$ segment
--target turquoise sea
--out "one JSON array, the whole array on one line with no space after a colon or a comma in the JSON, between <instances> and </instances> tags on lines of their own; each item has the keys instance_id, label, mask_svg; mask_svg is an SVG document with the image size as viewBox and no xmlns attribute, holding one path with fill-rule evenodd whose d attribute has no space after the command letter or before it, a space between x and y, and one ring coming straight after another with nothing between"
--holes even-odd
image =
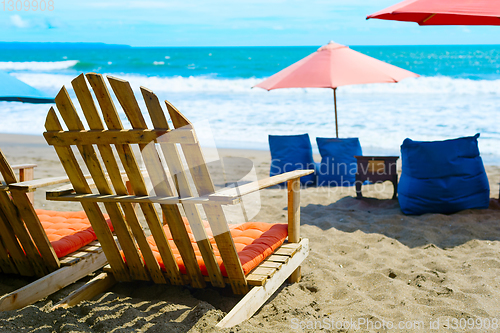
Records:
<instances>
[{"instance_id":1,"label":"turquoise sea","mask_svg":"<svg viewBox=\"0 0 500 333\"><path fill-rule=\"evenodd\" d=\"M315 51L320 46L302 47L233 47L145 48L100 44L0 43L0 69L54 96L64 84L72 94L70 80L81 72L96 72L121 77L130 81L135 89L142 85L155 91L161 99L168 99L193 121L207 121L218 146L226 147L266 149L268 134L290 134L309 133L313 142L315 137L333 137L335 130L331 89L282 89L269 92L250 88L264 79ZM340 137L359 137L365 154L376 153L398 154L400 144L407 137L417 140L439 140L481 133L480 148L486 163L500 163L500 45L434 45L430 46L350 46L355 50L419 74L420 78L404 80L396 84L372 84L340 87L337 92ZM0 102L0 132L42 134L45 114L50 106Z\"/></svg>"}]
</instances>

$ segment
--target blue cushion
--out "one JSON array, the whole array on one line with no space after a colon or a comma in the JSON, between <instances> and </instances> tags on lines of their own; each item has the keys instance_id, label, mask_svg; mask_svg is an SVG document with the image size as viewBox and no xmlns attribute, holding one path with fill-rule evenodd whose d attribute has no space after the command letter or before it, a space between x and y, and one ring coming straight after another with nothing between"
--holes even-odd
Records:
<instances>
[{"instance_id":1,"label":"blue cushion","mask_svg":"<svg viewBox=\"0 0 500 333\"><path fill-rule=\"evenodd\" d=\"M318 186L350 186L354 185L357 168L357 160L353 157L357 155L361 157L362 151L361 146L358 138L346 138L342 139L336 138L318 138L316 139L319 150L322 157L321 163L317 172L317 182Z\"/></svg>"},{"instance_id":2,"label":"blue cushion","mask_svg":"<svg viewBox=\"0 0 500 333\"><path fill-rule=\"evenodd\" d=\"M315 164L313 158L311 142L308 134L303 134L301 135L269 135L269 142L272 161L270 171L270 176L278 175L289 171L315 169ZM315 185L315 175L311 174L300 178L301 184L308 185Z\"/></svg>"},{"instance_id":3,"label":"blue cushion","mask_svg":"<svg viewBox=\"0 0 500 333\"><path fill-rule=\"evenodd\" d=\"M401 147L402 165L402 172L398 187L398 196L401 209L406 214L443 213L447 214L466 209L477 208L488 209L490 191L487 176L479 152L477 140L480 134L474 136L442 141L428 142L422 142L405 139Z\"/></svg>"}]
</instances>

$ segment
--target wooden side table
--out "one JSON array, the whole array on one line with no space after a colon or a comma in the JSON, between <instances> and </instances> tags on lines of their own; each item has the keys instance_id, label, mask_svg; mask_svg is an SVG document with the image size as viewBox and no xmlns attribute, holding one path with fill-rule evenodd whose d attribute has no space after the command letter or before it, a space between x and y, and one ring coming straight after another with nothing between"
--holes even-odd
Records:
<instances>
[{"instance_id":1,"label":"wooden side table","mask_svg":"<svg viewBox=\"0 0 500 333\"><path fill-rule=\"evenodd\" d=\"M369 181L373 183L380 183L385 181L389 181L393 182L394 192L392 199L396 199L397 197L398 173L397 175L396 161L400 158L397 156L354 156L357 160L357 169L355 186L358 199L363 197L361 192L362 182Z\"/></svg>"}]
</instances>

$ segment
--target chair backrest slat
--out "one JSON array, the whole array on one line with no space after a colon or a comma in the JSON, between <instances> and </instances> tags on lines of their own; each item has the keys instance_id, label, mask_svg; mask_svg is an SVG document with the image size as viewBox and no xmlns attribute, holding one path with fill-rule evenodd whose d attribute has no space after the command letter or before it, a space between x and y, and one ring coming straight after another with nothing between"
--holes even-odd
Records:
<instances>
[{"instance_id":1,"label":"chair backrest slat","mask_svg":"<svg viewBox=\"0 0 500 333\"><path fill-rule=\"evenodd\" d=\"M81 74L71 82L76 95L86 119L88 125L91 130L104 130L104 125L98 111L93 99L90 91L86 82L84 74Z\"/></svg>"},{"instance_id":2,"label":"chair backrest slat","mask_svg":"<svg viewBox=\"0 0 500 333\"><path fill-rule=\"evenodd\" d=\"M146 236L139 222L134 206L130 203L121 203L125 216L127 222L134 235L142 255L151 279L156 283L165 283L167 282L158 263L155 258L147 241ZM107 107L109 111L106 113L102 111L104 116L107 116L107 126L112 125L111 128L117 127L121 127L121 122L112 113L116 111L110 97L103 79L101 75L93 74L87 74L86 76L94 91L98 99L100 105L103 110ZM115 191L119 195L127 195L128 191L126 186L123 181L116 159L110 145L97 144L97 146L104 162ZM88 117L84 108L84 113L88 122L90 129L102 129L98 121L91 119L97 117L91 113ZM77 78L80 82L75 81L80 87L84 86L88 90L83 74Z\"/></svg>"},{"instance_id":3,"label":"chair backrest slat","mask_svg":"<svg viewBox=\"0 0 500 333\"><path fill-rule=\"evenodd\" d=\"M13 261L9 255L9 253L2 243L2 238L0 235L0 272L6 273L9 274L19 274L19 273ZM1 220L2 219L0 216L0 224L2 223ZM1 226L0 229L1 231Z\"/></svg>"},{"instance_id":4,"label":"chair backrest slat","mask_svg":"<svg viewBox=\"0 0 500 333\"><path fill-rule=\"evenodd\" d=\"M59 268L59 262L51 245L35 212L28 194L22 191L10 189L10 197L6 191L0 191L0 208L3 222L1 228L3 241L9 252L19 273L23 275L33 275L42 276ZM2 152L0 150L0 171L7 184L16 183L17 179L13 170Z\"/></svg>"},{"instance_id":5,"label":"chair backrest slat","mask_svg":"<svg viewBox=\"0 0 500 333\"><path fill-rule=\"evenodd\" d=\"M24 251L25 255L29 261L34 271L35 275L42 276L48 272L38 251L29 233L20 217L17 209L9 196L6 192L0 192L0 207L6 219L7 223L9 223Z\"/></svg>"},{"instance_id":6,"label":"chair backrest slat","mask_svg":"<svg viewBox=\"0 0 500 333\"><path fill-rule=\"evenodd\" d=\"M220 205L204 204L203 207L210 225L233 290L235 293L244 294L248 291L248 286L238 254L223 210ZM214 193L215 189L202 153L199 143L188 145L181 145L188 166L196 187L200 196ZM167 108L175 128L192 127L192 125L173 105L166 101Z\"/></svg>"},{"instance_id":7,"label":"chair backrest slat","mask_svg":"<svg viewBox=\"0 0 500 333\"><path fill-rule=\"evenodd\" d=\"M183 204L183 207L204 262L212 285L219 287L225 287L224 280L208 237L199 212L195 204ZM189 197L193 195L187 179L186 173L183 169L182 162L176 145L171 143L161 142L160 145L171 175L177 185L177 190L180 197ZM153 125L155 129L170 129L167 120L156 95L151 91L141 87L141 91L147 106Z\"/></svg>"},{"instance_id":8,"label":"chair backrest slat","mask_svg":"<svg viewBox=\"0 0 500 333\"><path fill-rule=\"evenodd\" d=\"M117 279L122 281L126 281L130 280L130 275L117 246L109 229L100 208L97 203L91 202L82 202L82 205L90 222L100 241L103 249ZM77 193L86 194L92 193L90 188L76 159L71 147L59 146L53 146L74 188ZM45 126L47 131L61 131L62 127L53 108L51 108L47 116Z\"/></svg>"},{"instance_id":9,"label":"chair backrest slat","mask_svg":"<svg viewBox=\"0 0 500 333\"><path fill-rule=\"evenodd\" d=\"M182 277L171 248L168 242L159 217L152 203L145 203L140 205L155 241L169 278L172 284L180 285L184 284ZM111 86L117 97L119 102L126 113L133 128L146 128L145 123L132 91L128 82L108 77ZM127 173L135 194L144 196L148 195L145 183L133 153L129 145L121 145L121 150L117 145L117 150ZM138 146L141 150L146 146L142 144ZM118 124L113 125L118 126Z\"/></svg>"},{"instance_id":10,"label":"chair backrest slat","mask_svg":"<svg viewBox=\"0 0 500 333\"><path fill-rule=\"evenodd\" d=\"M161 205L162 210L174 240L183 260L187 272L191 279L193 286L200 288L205 287L205 282L198 264L196 258L194 251L185 226L183 222L178 205ZM175 196L173 185L170 185L164 168L161 161L158 157L158 153L153 142L142 149L143 158L152 181L154 190L157 196ZM163 129L168 129L168 123L167 123L157 97L152 92L141 89L148 110L154 125L161 124ZM188 220L192 212L185 210ZM171 159L171 155L167 161Z\"/></svg>"},{"instance_id":11,"label":"chair backrest slat","mask_svg":"<svg viewBox=\"0 0 500 333\"><path fill-rule=\"evenodd\" d=\"M63 86L57 95L55 99L56 104L58 109L61 111L61 115L67 125L72 127L68 127L69 130L83 130L84 128L83 124L78 116L75 108L73 104L65 87Z\"/></svg>"},{"instance_id":12,"label":"chair backrest slat","mask_svg":"<svg viewBox=\"0 0 500 333\"><path fill-rule=\"evenodd\" d=\"M60 267L59 261L55 252L51 244L28 196L24 191L16 190L11 190L12 198L25 225L38 251L31 256L35 258L36 262L39 263L41 258L44 268L44 275L57 269ZM21 226L20 229L24 229Z\"/></svg>"},{"instance_id":13,"label":"chair backrest slat","mask_svg":"<svg viewBox=\"0 0 500 333\"><path fill-rule=\"evenodd\" d=\"M11 272L14 273L18 273L22 275L31 276L35 274L30 264L28 259L21 248L13 230L7 219L0 210L0 242L5 249L5 254L6 258L2 260L2 270L7 273Z\"/></svg>"},{"instance_id":14,"label":"chair backrest slat","mask_svg":"<svg viewBox=\"0 0 500 333\"><path fill-rule=\"evenodd\" d=\"M102 115L105 123L108 129L119 129L124 128L122 124L110 95L107 87L103 77L99 74L89 73L85 75L91 86L101 109Z\"/></svg>"},{"instance_id":15,"label":"chair backrest slat","mask_svg":"<svg viewBox=\"0 0 500 333\"><path fill-rule=\"evenodd\" d=\"M129 272L132 279L143 280L149 280L149 278L130 230L124 220L122 211L117 203L108 202L104 204L106 210L113 222L117 236L130 268ZM100 194L113 194L100 162L93 146L90 144L86 145L76 145L83 158ZM69 130L83 130L84 127L64 87L56 97L56 104ZM83 110L92 117L91 120L94 125L99 125L98 120L93 113L97 111L92 100L87 100L91 96L89 90L80 82L75 84L78 88L80 98L79 101ZM105 231L108 227L107 223L99 228L107 234L111 231ZM80 77L84 80L84 76Z\"/></svg>"},{"instance_id":16,"label":"chair backrest slat","mask_svg":"<svg viewBox=\"0 0 500 333\"><path fill-rule=\"evenodd\" d=\"M14 171L7 160L5 156L1 150L0 151L0 172L2 175L6 184L16 183L17 182L17 178L14 172Z\"/></svg>"}]
</instances>

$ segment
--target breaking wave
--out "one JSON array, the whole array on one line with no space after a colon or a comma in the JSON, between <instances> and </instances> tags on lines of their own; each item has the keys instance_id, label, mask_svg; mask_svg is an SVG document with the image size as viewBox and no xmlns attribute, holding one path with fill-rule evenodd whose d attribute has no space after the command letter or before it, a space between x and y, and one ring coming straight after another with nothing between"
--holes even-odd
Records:
<instances>
[{"instance_id":1,"label":"breaking wave","mask_svg":"<svg viewBox=\"0 0 500 333\"><path fill-rule=\"evenodd\" d=\"M220 79L206 76L196 77L165 77L133 75L117 75L129 81L134 88L144 86L156 92L212 92L217 93L228 92L251 93L263 93L279 95L316 94L330 94L329 89L319 88L309 88L279 89L268 92L260 88L250 89L266 78ZM337 95L346 94L399 94L418 95L427 94L434 95L439 94L468 95L500 95L500 80L476 80L436 76L434 77L423 77L406 79L398 83L387 83L343 86L338 88ZM72 74L14 73L16 77L38 88L59 88L64 84L68 85L76 75Z\"/></svg>"},{"instance_id":2,"label":"breaking wave","mask_svg":"<svg viewBox=\"0 0 500 333\"><path fill-rule=\"evenodd\" d=\"M0 62L0 70L9 71L7 70L24 71L46 71L59 70L71 68L78 64L80 62L77 60L64 60L66 61L44 62L38 62L34 61L28 62L14 62L10 61L6 62Z\"/></svg>"}]
</instances>

